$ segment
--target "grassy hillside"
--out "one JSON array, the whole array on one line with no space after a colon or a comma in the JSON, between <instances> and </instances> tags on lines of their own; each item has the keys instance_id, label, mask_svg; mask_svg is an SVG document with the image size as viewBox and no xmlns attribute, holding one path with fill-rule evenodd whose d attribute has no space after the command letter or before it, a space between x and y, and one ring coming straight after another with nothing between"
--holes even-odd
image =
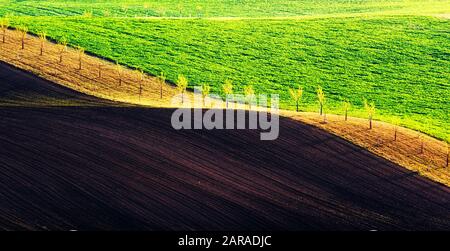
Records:
<instances>
[{"instance_id":1,"label":"grassy hillside","mask_svg":"<svg viewBox=\"0 0 450 251\"><path fill-rule=\"evenodd\" d=\"M442 13L444 7L449 7L449 1L435 0L360 0L304 0L300 1L274 0L191 0L187 1L179 0L84 0L76 1L72 0L38 1L16 1L0 0L1 5L0 15L8 13L17 15L48 16L61 15L65 16L80 15L86 12L92 12L93 16L132 17L138 16L169 17L255 17L293 16L358 13L375 13L386 12L408 14L419 13Z\"/></svg>"},{"instance_id":2,"label":"grassy hillside","mask_svg":"<svg viewBox=\"0 0 450 251\"><path fill-rule=\"evenodd\" d=\"M5 1L0 13L19 15L10 17L14 26L26 24L32 32L46 31L52 39L67 37L72 45L81 45L90 52L129 66L142 68L147 72L155 75L164 70L169 80L174 81L180 73L189 77L191 87L205 83L212 85L214 92L219 92L221 84L228 78L234 81L237 92L242 92L244 85L253 84L258 93L277 93L281 95L282 108L294 108L289 98L288 88L302 85L306 92L300 109L307 111L317 111L315 92L318 85L323 86L327 96L327 112L342 113L342 100L349 99L353 104L351 114L355 116L365 116L362 106L363 97L375 103L378 110L376 118L389 121L395 117L401 117L404 125L442 139L449 139L450 83L450 23L448 19L402 14L450 13L450 1L339 1L321 0L299 1L263 1L165 1L137 1L23 1L17 2ZM272 19L160 19L122 18L126 16L191 16L280 17L308 15L312 18ZM365 16L341 17L350 14L365 13ZM162 15L154 11L159 8L167 10ZM92 11L93 17L79 15ZM319 15L337 15L333 18Z\"/></svg>"}]
</instances>

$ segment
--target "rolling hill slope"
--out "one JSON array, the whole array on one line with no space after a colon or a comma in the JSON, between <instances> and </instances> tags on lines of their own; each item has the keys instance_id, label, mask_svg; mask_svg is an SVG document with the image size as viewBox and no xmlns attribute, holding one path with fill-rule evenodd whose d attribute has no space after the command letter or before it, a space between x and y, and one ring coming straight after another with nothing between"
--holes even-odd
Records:
<instances>
[{"instance_id":1,"label":"rolling hill slope","mask_svg":"<svg viewBox=\"0 0 450 251\"><path fill-rule=\"evenodd\" d=\"M270 142L259 141L259 131L249 130L193 130L175 131L170 124L171 109L155 109L123 106L94 98L63 88L2 64L0 70L0 201L0 229L73 230L99 229L156 230L335 230L371 229L386 230L411 229L448 230L450 226L450 188L433 182L370 153L320 129L285 118L280 120L280 139ZM54 105L51 100L62 100L63 106Z\"/></svg>"}]
</instances>

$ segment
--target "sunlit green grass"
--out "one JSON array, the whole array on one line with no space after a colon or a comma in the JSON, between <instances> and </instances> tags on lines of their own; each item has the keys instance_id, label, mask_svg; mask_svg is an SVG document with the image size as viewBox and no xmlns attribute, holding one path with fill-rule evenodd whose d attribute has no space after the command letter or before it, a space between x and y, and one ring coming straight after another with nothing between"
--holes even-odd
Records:
<instances>
[{"instance_id":1,"label":"sunlit green grass","mask_svg":"<svg viewBox=\"0 0 450 251\"><path fill-rule=\"evenodd\" d=\"M387 12L401 14L428 13L444 13L450 6L450 1L434 0L310 0L234 0L109 0L83 0L21 1L0 0L0 15L5 14L41 16L50 16L61 15L65 16L80 15L86 12L92 12L93 16L150 17L252 17L297 16L352 13L374 13Z\"/></svg>"}]
</instances>

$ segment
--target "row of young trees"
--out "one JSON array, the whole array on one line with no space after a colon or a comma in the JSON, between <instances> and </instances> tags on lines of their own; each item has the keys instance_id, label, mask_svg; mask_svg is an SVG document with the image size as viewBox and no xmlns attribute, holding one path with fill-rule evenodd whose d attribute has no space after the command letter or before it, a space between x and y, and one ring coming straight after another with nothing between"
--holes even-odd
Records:
<instances>
[{"instance_id":1,"label":"row of young trees","mask_svg":"<svg viewBox=\"0 0 450 251\"><path fill-rule=\"evenodd\" d=\"M59 60L59 63L63 63L64 54L68 51L68 41L66 37L62 37L56 41ZM188 81L186 77L182 75L179 75L176 84L178 89L182 95L182 101L184 104L186 90L188 86ZM15 29L20 32L21 50L25 49L25 40L29 29L24 26L20 26ZM47 41L47 36L46 32L38 32L37 34L40 41L40 46L39 55L42 56L45 50L45 45ZM4 44L6 41L6 32L9 27L9 21L5 18L0 20L0 28L2 31L2 40ZM78 59L78 69L81 70L85 49L80 46L73 47L76 51ZM116 61L115 69L117 73L119 86L122 85L124 74L124 68ZM157 78L159 86L160 96L161 100L163 97L163 87L166 81L166 75L162 72ZM142 83L145 75L142 69L137 68L136 71L139 78L139 99L141 98L142 90ZM223 86L224 93L227 95L233 94L233 86L232 81L226 80ZM253 86L249 85L244 88L245 97L249 98L255 94ZM209 85L203 85L202 88L203 104L206 96L208 96L211 89ZM103 69L101 63L98 66L98 78L102 77L102 71ZM228 109L228 99L226 102L226 106ZM247 103L251 106L250 102Z\"/></svg>"},{"instance_id":2,"label":"row of young trees","mask_svg":"<svg viewBox=\"0 0 450 251\"><path fill-rule=\"evenodd\" d=\"M63 55L67 50L68 41L64 36L57 41L59 56L59 62L62 63ZM16 29L20 35L21 49L24 50L25 48L25 41L27 37L28 32L28 28L24 25L16 27ZM10 26L9 20L5 18L0 19L0 27L2 35L2 43L6 43L6 32ZM47 40L47 36L46 32L38 32L37 34L40 41L40 55L42 56L44 52L45 45ZM76 47L80 60L79 67L81 70L81 59L84 53L84 49L80 47Z\"/></svg>"},{"instance_id":3,"label":"row of young trees","mask_svg":"<svg viewBox=\"0 0 450 251\"><path fill-rule=\"evenodd\" d=\"M303 93L303 87L299 86L296 89L290 88L289 93L292 100L295 104L296 110L298 113L304 91ZM319 112L326 122L325 106L326 104L325 93L319 85L316 91L317 95L317 99L319 106ZM364 99L363 101L365 109L367 113L369 124L369 128L373 129L372 121L376 111L375 104ZM64 37L57 40L57 49L59 56L59 63L62 63L64 54L68 51L68 40ZM188 81L186 77L182 75L179 75L176 84L178 89L182 95L182 101L184 104L186 90L188 86ZM6 19L0 19L0 30L2 44L6 42L6 33L9 27L9 21ZM25 49L25 42L28 32L28 28L24 26L20 26L16 28L20 35L20 46L22 50ZM243 88L243 90L246 101L251 109L251 103L250 101L255 94L254 89L252 85L248 85ZM47 34L44 32L38 32L37 34L40 41L40 46L39 55L43 56L47 39ZM85 49L79 46L74 46L78 59L78 69L81 70L83 66L82 64L85 53ZM138 69L134 70L139 78L139 100L141 99L145 75L142 69ZM222 90L225 95L233 94L233 84L231 80L226 80L222 86ZM159 85L160 97L162 100L163 96L163 87L166 82L166 77L164 73L162 73L156 78ZM118 78L119 86L123 83L124 68L116 61L116 70ZM203 104L205 104L205 98L209 95L211 88L208 84L203 84L201 90L203 100ZM352 106L349 100L344 100L342 105L345 112L344 116L346 122L348 119L348 112ZM102 76L103 65L98 63L98 77L101 78ZM394 123L394 141L396 141L398 128L397 123ZM421 141L420 152L424 152L423 138ZM449 164L449 154L447 154L447 167ZM228 109L228 100L226 100L226 106Z\"/></svg>"},{"instance_id":4,"label":"row of young trees","mask_svg":"<svg viewBox=\"0 0 450 251\"><path fill-rule=\"evenodd\" d=\"M299 110L299 106L303 94L303 90L301 86L299 86L298 89L294 89L290 88L289 91L290 95L292 99L295 103L297 113ZM373 128L372 123L373 117L375 113L376 110L375 105L373 102L369 103L365 98L363 101L365 110L366 110L368 116L369 124L369 128L371 129ZM318 86L317 91L316 89L317 94L317 98L319 105L319 113L324 116L324 120L326 118L324 109L325 107L325 94L321 86ZM351 104L349 100L347 99L345 100L344 100L342 104L344 111L344 118L346 122L348 119L348 114L350 107L351 109Z\"/></svg>"},{"instance_id":5,"label":"row of young trees","mask_svg":"<svg viewBox=\"0 0 450 251\"><path fill-rule=\"evenodd\" d=\"M66 37L62 37L57 40L58 62L63 63L64 54L68 51L68 41ZM39 40L39 55L42 56L44 55L45 45L47 41L47 33L42 31L37 33ZM28 32L28 28L25 26L19 26L15 29L19 32L20 36L21 49L24 50L25 48L25 41L27 37ZM78 60L78 70L81 70L83 67L83 60L85 53L85 49L80 46L75 46L74 48L76 52ZM9 23L8 19L4 18L0 20L0 28L2 35L2 42L5 43L6 41L6 32L9 27ZM142 94L143 86L142 86L145 74L142 69L136 68L136 72L139 77L139 100ZM119 87L122 83L123 79L124 68L116 61L116 66L115 68L118 76L119 82ZM163 94L163 84L165 83L165 79L164 75L159 76L160 82L160 93L161 99ZM102 64L98 64L98 77L101 78L103 69Z\"/></svg>"},{"instance_id":6,"label":"row of young trees","mask_svg":"<svg viewBox=\"0 0 450 251\"><path fill-rule=\"evenodd\" d=\"M303 89L300 85L297 89L289 89L289 93L296 106L296 111L298 112L303 93ZM63 63L63 57L68 49L68 40L64 37L57 40L57 45L59 57L59 63ZM188 81L186 77L182 75L179 75L176 84L178 89L182 95L182 101L184 104L185 94L188 85ZM320 115L324 115L324 121L327 119L324 111L325 105L325 93L320 85L317 89L317 97L320 109ZM369 121L369 128L372 129L372 120L375 113L375 105L364 100L364 106L367 112ZM251 98L256 94L252 85L248 85L244 87L244 95L250 108L251 106ZM80 46L74 46L78 59L78 69L81 70L85 49ZM19 31L21 40L21 49L25 49L25 39L29 29L24 26L20 26L16 28ZM222 86L223 94L228 95L233 94L233 84L231 80L226 80ZM2 31L2 41L5 42L6 36L6 31L9 27L9 23L8 19L4 18L0 20L0 28ZM44 32L38 32L38 36L40 41L40 55L43 55L47 38L47 34ZM116 60L116 70L118 77L119 86L121 86L123 81L124 69ZM157 78L160 88L160 98L162 98L163 92L163 86L166 81L165 73L161 73ZM143 69L136 69L137 74L139 77L139 99L141 98L142 90L142 84L144 77ZM347 122L348 116L348 112L351 106L350 102L347 100L343 102L343 107L345 111L345 119ZM203 85L201 90L202 92L203 99L208 96L211 89L209 85ZM98 70L98 77L102 77L102 65L99 63ZM226 106L228 109L228 100L226 100Z\"/></svg>"},{"instance_id":7,"label":"row of young trees","mask_svg":"<svg viewBox=\"0 0 450 251\"><path fill-rule=\"evenodd\" d=\"M68 51L68 41L66 37L62 37L56 41L57 43L58 61L60 64L63 63L64 54ZM39 55L43 56L45 50L45 46L47 42L47 36L46 32L38 32L37 35L39 39ZM21 49L24 50L25 48L25 43L27 36L28 32L28 28L25 26L19 26L15 29L19 32L20 36ZM80 46L75 46L74 49L77 55L78 61L78 70L82 70L83 66L83 60L85 53L85 49ZM9 20L5 18L0 19L0 27L2 38L2 43L6 43L6 32L10 26L9 25ZM136 74L139 78L139 99L140 101L143 89L143 83L145 75L142 69L136 68L135 70ZM124 68L116 60L116 64L115 68L118 76L119 87L122 84L124 75ZM162 99L163 93L163 86L165 82L165 77L163 73L158 77L160 88L160 96ZM102 76L103 65L98 63L98 77L101 78Z\"/></svg>"},{"instance_id":8,"label":"row of young trees","mask_svg":"<svg viewBox=\"0 0 450 251\"><path fill-rule=\"evenodd\" d=\"M297 89L290 88L289 93L292 100L295 104L296 112L299 112L299 107L302 99L303 93L303 88L299 85ZM326 103L325 94L322 87L318 86L317 91L317 98L319 106L319 111L320 115L324 117L324 120L326 123L325 106ZM376 111L375 105L373 102L369 103L365 98L363 101L365 110L366 110L368 117L369 125L369 129L373 129L373 117ZM179 74L176 84L179 91L182 95L182 103L184 103L184 96L188 85L188 81L185 76ZM251 109L251 102L250 102L255 95L254 89L252 85L245 85L243 90L245 101ZM229 95L233 94L233 84L231 80L225 80L224 84L222 84L222 90L225 95ZM201 87L202 98L203 100L203 105L205 102L205 98L209 95L211 88L208 84L203 84ZM343 102L344 116L346 122L348 119L348 113L351 107L351 103L348 99ZM226 99L226 108L228 108L228 99ZM161 80L165 81L165 77ZM161 76L165 76L162 73Z\"/></svg>"},{"instance_id":9,"label":"row of young trees","mask_svg":"<svg viewBox=\"0 0 450 251\"><path fill-rule=\"evenodd\" d=\"M188 81L186 77L183 75L179 75L177 80L176 82L177 88L182 95L182 103L184 103L184 95L186 91L188 85ZM247 85L246 87L245 85L243 90L246 104L248 104L251 109L252 102L251 101L255 95L255 93L254 89L252 85ZM231 80L226 80L222 86L223 93L226 95L232 95L233 93L233 84ZM203 84L200 90L201 92L203 103L204 105L206 97L210 94L211 87L207 84ZM225 99L226 104L226 108L230 107L229 106L229 100Z\"/></svg>"}]
</instances>

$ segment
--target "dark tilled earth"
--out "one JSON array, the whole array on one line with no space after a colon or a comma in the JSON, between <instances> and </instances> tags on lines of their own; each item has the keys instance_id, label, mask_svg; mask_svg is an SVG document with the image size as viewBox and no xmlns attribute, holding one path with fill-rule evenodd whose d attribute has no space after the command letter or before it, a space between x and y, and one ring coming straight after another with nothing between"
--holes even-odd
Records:
<instances>
[{"instance_id":1,"label":"dark tilled earth","mask_svg":"<svg viewBox=\"0 0 450 251\"><path fill-rule=\"evenodd\" d=\"M280 119L280 138L275 141L260 141L257 130L173 130L170 123L172 110L129 107L83 95L40 79L0 63L0 229L13 230L278 230L450 230L450 189L374 155L348 142L314 127L287 119Z\"/></svg>"}]
</instances>

